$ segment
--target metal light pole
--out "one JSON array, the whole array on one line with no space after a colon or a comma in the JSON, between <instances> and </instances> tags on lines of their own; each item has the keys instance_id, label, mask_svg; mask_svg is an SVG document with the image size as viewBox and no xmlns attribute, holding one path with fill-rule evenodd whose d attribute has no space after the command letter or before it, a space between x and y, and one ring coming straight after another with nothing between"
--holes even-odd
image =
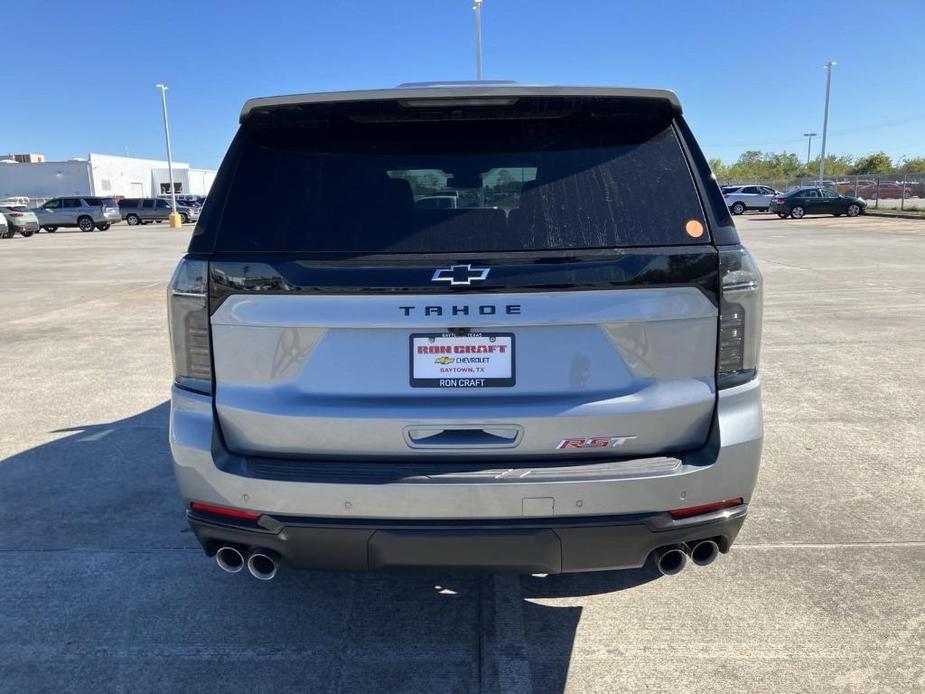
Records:
<instances>
[{"instance_id":1,"label":"metal light pole","mask_svg":"<svg viewBox=\"0 0 925 694\"><path fill-rule=\"evenodd\" d=\"M837 63L833 61L829 61L824 66L827 71L826 91L824 113L824 118L822 138L819 174L819 185L822 186L824 179L826 148L828 115L830 96L832 69Z\"/></svg>"},{"instance_id":2,"label":"metal light pole","mask_svg":"<svg viewBox=\"0 0 925 694\"><path fill-rule=\"evenodd\" d=\"M808 146L807 151L806 166L808 170L811 156L811 146L812 138L818 134L813 132L814 133L804 133L803 135L808 138Z\"/></svg>"},{"instance_id":3,"label":"metal light pole","mask_svg":"<svg viewBox=\"0 0 925 694\"><path fill-rule=\"evenodd\" d=\"M476 80L482 80L482 61L481 38L481 6L482 0L473 0L473 8L475 22L476 64Z\"/></svg>"},{"instance_id":4,"label":"metal light pole","mask_svg":"<svg viewBox=\"0 0 925 694\"><path fill-rule=\"evenodd\" d=\"M169 88L163 84L157 84L156 86L161 92L162 107L165 135L167 155L170 187L171 203L171 211L169 223L172 228L181 228L181 221L176 209L176 198L172 164L172 157L169 130L166 101L166 90Z\"/></svg>"}]
</instances>

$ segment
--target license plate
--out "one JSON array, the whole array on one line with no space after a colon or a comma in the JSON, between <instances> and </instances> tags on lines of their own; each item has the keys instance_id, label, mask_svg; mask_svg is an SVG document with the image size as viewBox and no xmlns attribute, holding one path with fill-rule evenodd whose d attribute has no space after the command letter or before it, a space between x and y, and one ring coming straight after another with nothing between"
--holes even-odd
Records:
<instances>
[{"instance_id":1,"label":"license plate","mask_svg":"<svg viewBox=\"0 0 925 694\"><path fill-rule=\"evenodd\" d=\"M514 334L508 333L488 333L471 332L460 334L412 334L410 341L410 386L417 387L458 389L462 388L509 387L515 384Z\"/></svg>"}]
</instances>

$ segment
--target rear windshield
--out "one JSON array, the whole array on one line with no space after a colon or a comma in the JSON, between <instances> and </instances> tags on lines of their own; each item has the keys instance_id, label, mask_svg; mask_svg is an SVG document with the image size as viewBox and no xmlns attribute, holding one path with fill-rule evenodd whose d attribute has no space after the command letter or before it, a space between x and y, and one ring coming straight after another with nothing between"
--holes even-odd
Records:
<instances>
[{"instance_id":1,"label":"rear windshield","mask_svg":"<svg viewBox=\"0 0 925 694\"><path fill-rule=\"evenodd\" d=\"M86 197L84 200L88 206L118 207L117 201L113 198Z\"/></svg>"},{"instance_id":2,"label":"rear windshield","mask_svg":"<svg viewBox=\"0 0 925 694\"><path fill-rule=\"evenodd\" d=\"M295 252L318 254L434 253L569 250L707 243L700 200L669 116L574 109L488 119L452 115L414 121L335 114L274 114L245 123L238 136L239 157L228 190L215 250L229 252Z\"/></svg>"}]
</instances>

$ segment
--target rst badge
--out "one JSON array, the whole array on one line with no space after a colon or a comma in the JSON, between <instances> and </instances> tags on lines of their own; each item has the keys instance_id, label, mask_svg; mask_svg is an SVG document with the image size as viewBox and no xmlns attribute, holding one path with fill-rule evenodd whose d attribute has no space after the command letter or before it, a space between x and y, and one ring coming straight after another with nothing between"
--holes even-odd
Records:
<instances>
[{"instance_id":1,"label":"rst badge","mask_svg":"<svg viewBox=\"0 0 925 694\"><path fill-rule=\"evenodd\" d=\"M556 449L588 449L615 448L624 445L626 442L638 438L635 436L613 436L609 437L590 437L570 438L562 439L556 447Z\"/></svg>"}]
</instances>

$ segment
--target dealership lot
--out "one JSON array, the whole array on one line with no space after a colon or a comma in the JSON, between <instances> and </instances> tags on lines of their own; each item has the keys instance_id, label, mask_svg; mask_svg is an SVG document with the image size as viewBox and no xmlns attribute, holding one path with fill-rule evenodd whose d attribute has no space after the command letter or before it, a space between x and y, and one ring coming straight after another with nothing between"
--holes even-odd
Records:
<instances>
[{"instance_id":1,"label":"dealership lot","mask_svg":"<svg viewBox=\"0 0 925 694\"><path fill-rule=\"evenodd\" d=\"M766 283L763 364L766 416L765 458L749 517L733 551L708 568L692 567L669 579L652 571L541 577L409 574L282 573L270 584L222 573L201 551L185 524L169 466L166 400L170 375L164 303L166 279L189 239L190 229L114 227L105 233L62 232L0 241L0 345L4 346L0 445L0 691L176 691L183 687L211 690L490 692L735 691L763 692L916 691L925 689L925 430L921 420L925 402L925 221L880 218L780 220L768 214L736 217L741 234L762 265Z\"/></svg>"}]
</instances>

